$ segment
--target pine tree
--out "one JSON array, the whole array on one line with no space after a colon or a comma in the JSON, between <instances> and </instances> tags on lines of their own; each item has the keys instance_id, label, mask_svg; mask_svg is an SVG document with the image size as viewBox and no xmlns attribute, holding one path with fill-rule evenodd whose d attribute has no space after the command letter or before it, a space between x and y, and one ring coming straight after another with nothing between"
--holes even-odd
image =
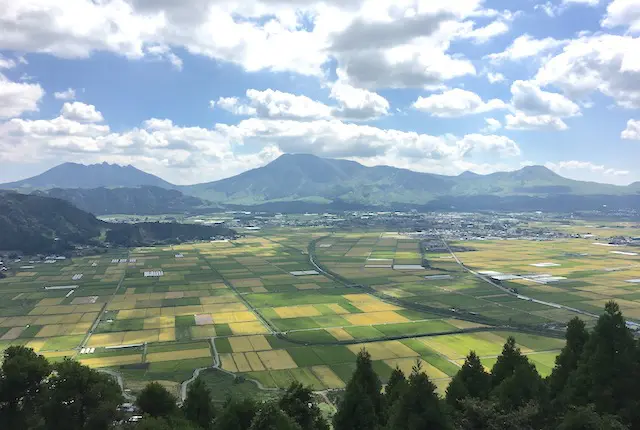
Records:
<instances>
[{"instance_id":1,"label":"pine tree","mask_svg":"<svg viewBox=\"0 0 640 430\"><path fill-rule=\"evenodd\" d=\"M241 400L228 400L218 417L216 418L214 428L217 430L244 430L248 429L252 422L252 421L258 410L258 405L252 400L248 398L245 398Z\"/></svg>"},{"instance_id":2,"label":"pine tree","mask_svg":"<svg viewBox=\"0 0 640 430\"><path fill-rule=\"evenodd\" d=\"M143 413L147 414L154 417L165 417L173 415L177 412L176 398L158 382L151 382L140 392L136 400L137 405Z\"/></svg>"},{"instance_id":3,"label":"pine tree","mask_svg":"<svg viewBox=\"0 0 640 430\"><path fill-rule=\"evenodd\" d=\"M501 354L492 368L491 377L492 390L489 395L497 401L504 410L512 411L531 402L546 404L546 388L534 365L521 352L517 346L513 337L509 337L504 346Z\"/></svg>"},{"instance_id":4,"label":"pine tree","mask_svg":"<svg viewBox=\"0 0 640 430\"><path fill-rule=\"evenodd\" d=\"M638 346L626 324L619 307L614 301L606 304L604 314L600 317L585 346L576 371L569 377L565 395L570 404L582 406L592 403L599 414L619 415L624 422L634 428L640 428L640 391L636 385L640 378L640 366Z\"/></svg>"},{"instance_id":5,"label":"pine tree","mask_svg":"<svg viewBox=\"0 0 640 430\"><path fill-rule=\"evenodd\" d=\"M385 395L384 397L387 414L392 410L394 405L402 396L406 390L408 386L406 378L403 371L399 368L397 366L392 372L385 388Z\"/></svg>"},{"instance_id":6,"label":"pine tree","mask_svg":"<svg viewBox=\"0 0 640 430\"><path fill-rule=\"evenodd\" d=\"M544 383L534 365L527 361L518 365L510 376L504 379L492 392L492 397L498 400L499 405L506 411L512 411L531 403L539 405L546 405L546 392Z\"/></svg>"},{"instance_id":7,"label":"pine tree","mask_svg":"<svg viewBox=\"0 0 640 430\"><path fill-rule=\"evenodd\" d=\"M537 424L539 413L537 405L530 404L512 411L504 411L497 402L490 400L481 400L470 397L460 400L460 406L456 418L455 428L461 430L537 430L543 428Z\"/></svg>"},{"instance_id":8,"label":"pine tree","mask_svg":"<svg viewBox=\"0 0 640 430\"><path fill-rule=\"evenodd\" d=\"M451 381L446 392L446 400L448 404L456 408L459 406L459 401L468 397L482 400L488 397L491 386L491 377L485 370L479 358L475 352L471 351L465 360L464 364Z\"/></svg>"},{"instance_id":9,"label":"pine tree","mask_svg":"<svg viewBox=\"0 0 640 430\"><path fill-rule=\"evenodd\" d=\"M302 428L290 417L283 412L276 404L270 402L263 405L254 417L248 430L302 430Z\"/></svg>"},{"instance_id":10,"label":"pine tree","mask_svg":"<svg viewBox=\"0 0 640 430\"><path fill-rule=\"evenodd\" d=\"M549 389L549 396L552 402L551 406L557 411L563 411L567 406L565 397L566 393L565 388L570 377L576 370L586 344L589 339L589 333L586 328L584 321L577 317L570 320L565 335L567 342L561 352L556 358L556 364L547 381Z\"/></svg>"},{"instance_id":11,"label":"pine tree","mask_svg":"<svg viewBox=\"0 0 640 430\"><path fill-rule=\"evenodd\" d=\"M279 401L279 408L290 417L302 428L306 430L329 430L329 426L323 417L322 413L314 399L312 391L298 382L292 382Z\"/></svg>"},{"instance_id":12,"label":"pine tree","mask_svg":"<svg viewBox=\"0 0 640 430\"><path fill-rule=\"evenodd\" d=\"M516 345L515 339L511 336L510 336L504 346L502 351L493 367L491 371L491 386L494 388L501 384L505 379L513 375L516 368L524 363L527 363L527 359L522 354L520 350Z\"/></svg>"},{"instance_id":13,"label":"pine tree","mask_svg":"<svg viewBox=\"0 0 640 430\"><path fill-rule=\"evenodd\" d=\"M616 417L608 415L601 415L594 411L592 406L584 407L571 408L565 415L563 419L558 426L558 430L625 430L626 428Z\"/></svg>"},{"instance_id":14,"label":"pine tree","mask_svg":"<svg viewBox=\"0 0 640 430\"><path fill-rule=\"evenodd\" d=\"M334 417L334 430L374 430L380 427L384 420L382 407L383 401L381 390L381 383L373 368L370 354L363 349L357 356L356 369L351 379L346 387L344 396Z\"/></svg>"},{"instance_id":15,"label":"pine tree","mask_svg":"<svg viewBox=\"0 0 640 430\"><path fill-rule=\"evenodd\" d=\"M207 430L212 428L213 423L215 416L215 410L210 390L201 378L197 378L189 387L186 398L182 407L185 418L196 424L203 429Z\"/></svg>"},{"instance_id":16,"label":"pine tree","mask_svg":"<svg viewBox=\"0 0 640 430\"><path fill-rule=\"evenodd\" d=\"M436 387L422 370L418 360L408 381L408 386L401 397L395 403L393 408L390 412L390 417L388 423L388 429L409 430L439 430L452 428L449 418L445 412L443 403L436 393Z\"/></svg>"}]
</instances>

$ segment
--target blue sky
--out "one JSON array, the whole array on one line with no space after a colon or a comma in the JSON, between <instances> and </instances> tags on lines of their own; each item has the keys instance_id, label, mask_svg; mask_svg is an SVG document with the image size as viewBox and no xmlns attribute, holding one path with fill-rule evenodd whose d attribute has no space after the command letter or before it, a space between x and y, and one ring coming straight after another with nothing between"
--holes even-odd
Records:
<instances>
[{"instance_id":1,"label":"blue sky","mask_svg":"<svg viewBox=\"0 0 640 430\"><path fill-rule=\"evenodd\" d=\"M640 38L640 0L356 0L352 1L252 0L222 2L214 0L114 0L106 1L0 0L0 49L0 182L25 178L65 161L128 163L179 184L216 180L265 164L285 152L305 152L327 157L348 158L370 165L385 164L436 173L457 174L468 169L482 174L540 163L567 177L625 185L640 180Z\"/></svg>"}]
</instances>

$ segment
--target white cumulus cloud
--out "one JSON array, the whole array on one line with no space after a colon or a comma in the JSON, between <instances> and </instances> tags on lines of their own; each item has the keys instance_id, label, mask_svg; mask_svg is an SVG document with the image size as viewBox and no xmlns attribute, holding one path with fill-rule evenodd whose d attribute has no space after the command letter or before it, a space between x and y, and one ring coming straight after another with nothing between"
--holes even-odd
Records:
<instances>
[{"instance_id":1,"label":"white cumulus cloud","mask_svg":"<svg viewBox=\"0 0 640 430\"><path fill-rule=\"evenodd\" d=\"M76 96L76 92L75 89L69 88L66 90L58 92L54 92L54 98L58 99L59 100L75 100Z\"/></svg>"},{"instance_id":2,"label":"white cumulus cloud","mask_svg":"<svg viewBox=\"0 0 640 430\"><path fill-rule=\"evenodd\" d=\"M85 123L91 123L102 122L104 119L101 112L97 111L95 106L79 102L65 102L61 110L61 116L69 120Z\"/></svg>"},{"instance_id":3,"label":"white cumulus cloud","mask_svg":"<svg viewBox=\"0 0 640 430\"><path fill-rule=\"evenodd\" d=\"M38 104L46 92L39 84L23 83L10 81L4 75L0 74L0 118L8 118L17 117L27 112L33 112L38 110Z\"/></svg>"},{"instance_id":4,"label":"white cumulus cloud","mask_svg":"<svg viewBox=\"0 0 640 430\"><path fill-rule=\"evenodd\" d=\"M528 115L522 112L517 112L514 114L510 114L506 116L506 128L510 130L530 130L553 131L563 131L569 128L562 119L551 115Z\"/></svg>"},{"instance_id":5,"label":"white cumulus cloud","mask_svg":"<svg viewBox=\"0 0 640 430\"><path fill-rule=\"evenodd\" d=\"M614 99L619 106L626 108L640 108L640 88L637 84L640 80L640 57L635 53L640 52L640 38L606 34L582 37L570 41L564 48L562 52L554 56L544 63L537 73L535 79L541 86L552 85L559 88L572 98L583 98L594 92L599 92Z\"/></svg>"},{"instance_id":6,"label":"white cumulus cloud","mask_svg":"<svg viewBox=\"0 0 640 430\"><path fill-rule=\"evenodd\" d=\"M601 25L606 28L627 27L631 32L635 33L640 32L640 1L636 0L613 0L607 7L607 13Z\"/></svg>"},{"instance_id":7,"label":"white cumulus cloud","mask_svg":"<svg viewBox=\"0 0 640 430\"><path fill-rule=\"evenodd\" d=\"M628 170L613 168L587 161L570 160L569 161L549 162L545 163L546 167L561 175L572 179L623 184L629 182L626 178L631 174Z\"/></svg>"},{"instance_id":8,"label":"white cumulus cloud","mask_svg":"<svg viewBox=\"0 0 640 430\"><path fill-rule=\"evenodd\" d=\"M530 115L551 115L561 117L570 117L580 115L580 107L562 94L548 92L540 89L538 85L534 82L528 81L515 81L512 85L511 89L512 95L512 104L515 109Z\"/></svg>"},{"instance_id":9,"label":"white cumulus cloud","mask_svg":"<svg viewBox=\"0 0 640 430\"><path fill-rule=\"evenodd\" d=\"M627 127L621 134L621 139L632 140L640 140L640 120L636 120L630 119L627 123Z\"/></svg>"},{"instance_id":10,"label":"white cumulus cloud","mask_svg":"<svg viewBox=\"0 0 640 430\"><path fill-rule=\"evenodd\" d=\"M551 37L540 39L536 39L527 34L525 34L515 39L503 52L490 54L486 57L493 63L499 63L505 61L517 61L534 57L550 52L566 44L566 40L557 40Z\"/></svg>"},{"instance_id":11,"label":"white cumulus cloud","mask_svg":"<svg viewBox=\"0 0 640 430\"><path fill-rule=\"evenodd\" d=\"M413 107L418 110L429 113L433 116L447 118L459 117L469 115L487 112L494 110L507 109L508 105L500 99L492 99L486 102L482 100L480 96L470 91L459 89L453 89L442 93L433 95L426 97L420 97L413 103Z\"/></svg>"},{"instance_id":12,"label":"white cumulus cloud","mask_svg":"<svg viewBox=\"0 0 640 430\"><path fill-rule=\"evenodd\" d=\"M494 118L485 118L486 126L481 131L484 133L492 133L502 128L502 123L498 120Z\"/></svg>"}]
</instances>

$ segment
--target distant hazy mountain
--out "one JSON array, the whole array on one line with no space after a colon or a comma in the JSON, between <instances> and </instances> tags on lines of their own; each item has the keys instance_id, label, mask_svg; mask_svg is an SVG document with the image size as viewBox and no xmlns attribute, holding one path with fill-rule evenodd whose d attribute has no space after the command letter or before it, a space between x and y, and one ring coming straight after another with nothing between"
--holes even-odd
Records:
<instances>
[{"instance_id":1,"label":"distant hazy mountain","mask_svg":"<svg viewBox=\"0 0 640 430\"><path fill-rule=\"evenodd\" d=\"M214 182L181 187L185 193L221 203L251 205L287 201L303 201L313 203L329 203L337 201L353 204L380 206L392 206L398 204L423 205L444 197L461 197L490 195L496 197L519 196L541 197L563 195L622 195L636 193L637 188L571 180L563 177L542 166L532 166L511 172L501 172L485 175L466 172L458 176L448 176L417 172L385 166L367 167L352 161L325 159L310 155L283 155L268 165L242 173L234 177Z\"/></svg>"},{"instance_id":2,"label":"distant hazy mountain","mask_svg":"<svg viewBox=\"0 0 640 430\"><path fill-rule=\"evenodd\" d=\"M189 212L207 206L212 205L194 196L187 196L176 190L171 190L157 187L145 186L134 188L107 188L81 189L77 188L69 189L56 188L44 191L38 191L43 195L63 199L86 211L96 215L119 214L154 215L160 214Z\"/></svg>"},{"instance_id":3,"label":"distant hazy mountain","mask_svg":"<svg viewBox=\"0 0 640 430\"><path fill-rule=\"evenodd\" d=\"M71 163L65 163L33 178L8 184L0 184L0 188L9 188L21 191L45 190L47 194L65 199L82 208L97 214L147 214L170 213L200 210L212 206L209 202L234 208L251 206L266 210L271 207L278 211L297 210L307 207L346 208L360 208L379 207L394 209L414 207L424 209L458 208L462 210L493 208L505 210L551 210L570 207L596 209L602 206L632 208L638 207L636 198L640 193L640 182L625 186L578 181L565 178L542 166L529 166L516 171L481 175L471 172L465 172L457 176L449 176L418 172L386 166L367 167L352 161L321 158L313 155L287 154L260 168L250 170L230 178L214 182L185 186L177 186L130 166L103 164L87 166ZM180 190L183 194L170 190Z\"/></svg>"},{"instance_id":4,"label":"distant hazy mountain","mask_svg":"<svg viewBox=\"0 0 640 430\"><path fill-rule=\"evenodd\" d=\"M86 189L102 187L126 187L153 186L165 188L174 188L173 185L156 176L142 171L130 165L124 166L106 163L89 165L85 165L74 163L64 163L33 177L15 182L0 184L1 189L17 189L26 190L60 188L82 188Z\"/></svg>"}]
</instances>

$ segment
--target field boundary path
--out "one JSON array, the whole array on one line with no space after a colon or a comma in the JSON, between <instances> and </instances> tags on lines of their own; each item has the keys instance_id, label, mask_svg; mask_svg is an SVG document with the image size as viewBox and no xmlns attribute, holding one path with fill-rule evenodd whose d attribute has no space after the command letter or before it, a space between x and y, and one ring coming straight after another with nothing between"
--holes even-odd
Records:
<instances>
[{"instance_id":1,"label":"field boundary path","mask_svg":"<svg viewBox=\"0 0 640 430\"><path fill-rule=\"evenodd\" d=\"M465 265L451 249L445 238L440 238L445 246L458 265L466 271L479 279L489 284L505 293L522 300L529 301L557 309L561 309L575 313L595 318L600 317L598 315L575 308L552 302L538 300L515 292L503 286L496 283L486 276L471 269Z\"/></svg>"},{"instance_id":2,"label":"field boundary path","mask_svg":"<svg viewBox=\"0 0 640 430\"><path fill-rule=\"evenodd\" d=\"M96 329L100 321L106 312L109 305L113 300L119 291L125 279L127 271L127 267L125 267L122 275L119 281L115 290L109 299L104 305L94 321L94 322L89 331L81 343L77 348L74 358L76 357L81 349L86 347L86 345L92 335ZM129 261L130 251L127 251L127 261Z\"/></svg>"},{"instance_id":3,"label":"field boundary path","mask_svg":"<svg viewBox=\"0 0 640 430\"><path fill-rule=\"evenodd\" d=\"M445 318L457 319L482 324L490 327L481 328L485 331L498 330L514 331L559 338L564 338L564 331L553 330L536 326L519 325L507 324L484 317L458 311L452 311L440 308L434 308L426 305L389 297L368 286L351 282L321 265L315 258L316 243L332 236L328 235L313 240L309 243L308 250L309 260L312 265L320 272L348 288L355 288L365 292L387 303L394 304L405 308L433 314L441 316ZM443 335L436 333L423 334L414 334L413 337L425 337L437 335ZM466 332L470 329L460 330L460 334Z\"/></svg>"},{"instance_id":4,"label":"field boundary path","mask_svg":"<svg viewBox=\"0 0 640 430\"><path fill-rule=\"evenodd\" d=\"M203 259L213 272L217 274L226 286L234 292L240 299L251 311L265 327L269 330L270 334L274 335L278 333L277 327L275 327L265 318L263 316L258 309L253 306L233 285L233 284L226 279L206 258L202 256L198 249L195 250L198 256Z\"/></svg>"},{"instance_id":5,"label":"field boundary path","mask_svg":"<svg viewBox=\"0 0 640 430\"><path fill-rule=\"evenodd\" d=\"M99 371L97 372L103 373L109 375L114 378L120 387L124 398L132 403L136 400L135 396L130 394L125 391L124 381L122 375L115 371L108 369L104 368L100 368L95 370Z\"/></svg>"},{"instance_id":6,"label":"field boundary path","mask_svg":"<svg viewBox=\"0 0 640 430\"><path fill-rule=\"evenodd\" d=\"M181 401L184 402L187 396L188 385L197 379L201 372L207 370L214 370L219 371L233 377L234 379L237 377L235 373L220 368L221 362L215 343L216 336L209 338L212 347L214 362L213 366L195 369L191 377L181 383ZM259 381L249 378L245 378L246 381L256 384L257 388L263 391L280 391L280 388L274 388L266 387Z\"/></svg>"}]
</instances>

